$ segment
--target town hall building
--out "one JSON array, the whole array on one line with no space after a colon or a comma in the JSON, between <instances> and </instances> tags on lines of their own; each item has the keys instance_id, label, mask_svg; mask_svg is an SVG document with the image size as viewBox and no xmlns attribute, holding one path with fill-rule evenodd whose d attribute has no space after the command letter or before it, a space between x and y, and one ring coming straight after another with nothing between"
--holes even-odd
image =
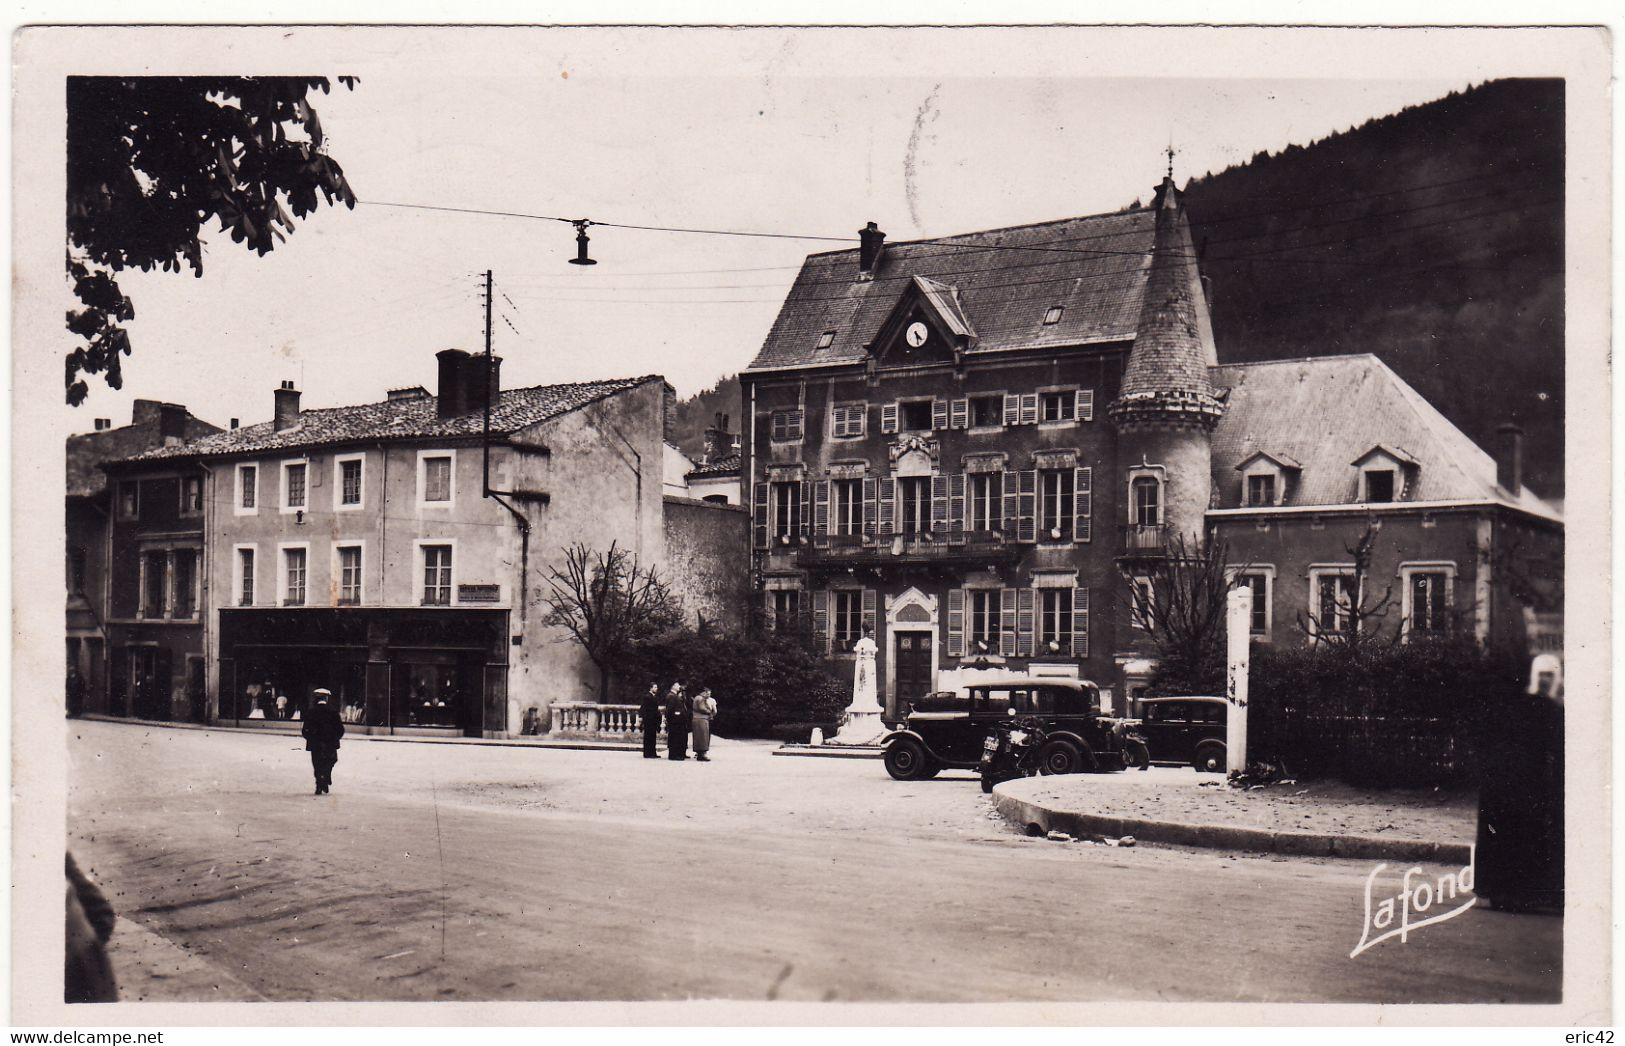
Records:
<instances>
[{"instance_id":1,"label":"town hall building","mask_svg":"<svg viewBox=\"0 0 1625 1046\"><path fill-rule=\"evenodd\" d=\"M1255 636L1269 643L1312 638L1292 627L1302 617L1336 627L1352 537L1374 519L1395 535L1372 569L1389 573L1405 632L1457 620L1479 637L1513 629L1542 597L1504 583L1508 574L1561 576L1561 518L1522 484L1515 443L1499 463L1467 439L1381 362L1368 355L1220 366L1182 192L1165 178L1150 207L894 245L870 222L857 248L808 256L757 358L741 375L744 419L741 471L752 516L753 583L766 621L805 624L836 659L868 632L876 640L881 700L889 714L925 693L956 688L981 674L1016 671L1093 679L1114 711L1132 711L1155 670L1154 650L1129 609L1137 583L1173 551L1216 536L1237 549L1236 573L1255 589ZM1493 564L1513 556L1523 565L1497 572Z\"/></svg>"}]
</instances>

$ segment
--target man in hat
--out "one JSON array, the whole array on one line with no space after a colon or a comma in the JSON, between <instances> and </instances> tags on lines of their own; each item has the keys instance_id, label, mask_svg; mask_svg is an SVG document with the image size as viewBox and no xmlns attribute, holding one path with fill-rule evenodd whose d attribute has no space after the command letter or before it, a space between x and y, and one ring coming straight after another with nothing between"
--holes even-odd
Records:
<instances>
[{"instance_id":1,"label":"man in hat","mask_svg":"<svg viewBox=\"0 0 1625 1046\"><path fill-rule=\"evenodd\" d=\"M313 693L316 702L306 716L301 732L307 743L315 776L315 795L327 794L330 790L332 769L337 760L340 740L344 732L344 725L336 709L331 703L331 692L325 688L317 688Z\"/></svg>"}]
</instances>

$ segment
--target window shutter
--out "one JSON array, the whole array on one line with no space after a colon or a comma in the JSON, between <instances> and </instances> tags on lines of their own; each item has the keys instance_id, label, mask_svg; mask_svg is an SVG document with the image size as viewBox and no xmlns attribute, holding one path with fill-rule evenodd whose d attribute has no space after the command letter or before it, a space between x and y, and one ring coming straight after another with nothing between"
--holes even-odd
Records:
<instances>
[{"instance_id":1,"label":"window shutter","mask_svg":"<svg viewBox=\"0 0 1625 1046\"><path fill-rule=\"evenodd\" d=\"M1089 657L1089 589L1085 587L1075 587L1072 591L1072 616L1073 620L1072 653L1074 657L1085 658Z\"/></svg>"},{"instance_id":2,"label":"window shutter","mask_svg":"<svg viewBox=\"0 0 1625 1046\"><path fill-rule=\"evenodd\" d=\"M812 482L804 480L797 483L800 502L800 510L798 531L800 536L804 539L810 535L812 520Z\"/></svg>"},{"instance_id":3,"label":"window shutter","mask_svg":"<svg viewBox=\"0 0 1625 1046\"><path fill-rule=\"evenodd\" d=\"M953 429L964 429L968 427L969 419L969 399L956 399L951 402L950 413L950 422L949 427Z\"/></svg>"},{"instance_id":4,"label":"window shutter","mask_svg":"<svg viewBox=\"0 0 1625 1046\"><path fill-rule=\"evenodd\" d=\"M813 634L815 644L828 653L829 649L829 591L825 589L817 589L812 592L813 616Z\"/></svg>"},{"instance_id":5,"label":"window shutter","mask_svg":"<svg viewBox=\"0 0 1625 1046\"><path fill-rule=\"evenodd\" d=\"M861 606L862 618L861 627L872 635L877 632L877 590L867 588L862 591Z\"/></svg>"},{"instance_id":6,"label":"window shutter","mask_svg":"<svg viewBox=\"0 0 1625 1046\"><path fill-rule=\"evenodd\" d=\"M947 532L949 518L949 486L948 477L943 475L932 476L932 501L930 530L938 536Z\"/></svg>"},{"instance_id":7,"label":"window shutter","mask_svg":"<svg viewBox=\"0 0 1625 1046\"><path fill-rule=\"evenodd\" d=\"M1094 416L1094 391L1090 389L1080 389L1076 391L1075 416L1078 421L1083 422L1092 421Z\"/></svg>"},{"instance_id":8,"label":"window shutter","mask_svg":"<svg viewBox=\"0 0 1625 1046\"><path fill-rule=\"evenodd\" d=\"M966 477L962 472L949 477L949 539L951 543L963 543L965 539L966 509Z\"/></svg>"},{"instance_id":9,"label":"window shutter","mask_svg":"<svg viewBox=\"0 0 1625 1046\"><path fill-rule=\"evenodd\" d=\"M877 520L877 489L878 481L874 478L866 478L862 481L863 501L863 534L869 538L873 538L876 532Z\"/></svg>"},{"instance_id":10,"label":"window shutter","mask_svg":"<svg viewBox=\"0 0 1625 1046\"><path fill-rule=\"evenodd\" d=\"M1038 405L1039 396L1035 394L1025 394L1020 396L1020 414L1019 423L1025 425L1037 424L1039 418Z\"/></svg>"},{"instance_id":11,"label":"window shutter","mask_svg":"<svg viewBox=\"0 0 1625 1046\"><path fill-rule=\"evenodd\" d=\"M818 480L816 484L813 532L815 539L823 539L822 543L827 544L827 538L829 531L830 496L830 480Z\"/></svg>"},{"instance_id":12,"label":"window shutter","mask_svg":"<svg viewBox=\"0 0 1625 1046\"><path fill-rule=\"evenodd\" d=\"M944 399L934 399L932 405L932 429L937 430L947 429L949 425L949 402Z\"/></svg>"},{"instance_id":13,"label":"window shutter","mask_svg":"<svg viewBox=\"0 0 1625 1046\"><path fill-rule=\"evenodd\" d=\"M868 406L866 402L852 406L848 410L848 435L861 437L866 434Z\"/></svg>"},{"instance_id":14,"label":"window shutter","mask_svg":"<svg viewBox=\"0 0 1625 1046\"><path fill-rule=\"evenodd\" d=\"M830 427L831 435L838 438L847 435L846 426L847 409L843 407L833 405L830 410L831 423Z\"/></svg>"},{"instance_id":15,"label":"window shutter","mask_svg":"<svg viewBox=\"0 0 1625 1046\"><path fill-rule=\"evenodd\" d=\"M1034 600L1035 590L1028 586L1015 591L1018 597L1017 644L1017 656L1032 656L1034 647Z\"/></svg>"},{"instance_id":16,"label":"window shutter","mask_svg":"<svg viewBox=\"0 0 1625 1046\"><path fill-rule=\"evenodd\" d=\"M888 538L892 536L894 528L895 506L895 480L890 477L880 481L878 495L878 533L881 538Z\"/></svg>"},{"instance_id":17,"label":"window shutter","mask_svg":"<svg viewBox=\"0 0 1625 1046\"><path fill-rule=\"evenodd\" d=\"M1090 542L1092 537L1092 467L1077 467L1075 471L1074 518L1073 533L1074 541L1082 543Z\"/></svg>"},{"instance_id":18,"label":"window shutter","mask_svg":"<svg viewBox=\"0 0 1625 1046\"><path fill-rule=\"evenodd\" d=\"M898 431L899 411L898 403L894 402L883 404L881 410L881 433L894 433Z\"/></svg>"},{"instance_id":19,"label":"window shutter","mask_svg":"<svg viewBox=\"0 0 1625 1046\"><path fill-rule=\"evenodd\" d=\"M1018 473L1019 483L1017 540L1021 542L1036 542L1037 474L1037 470L1023 470Z\"/></svg>"},{"instance_id":20,"label":"window shutter","mask_svg":"<svg viewBox=\"0 0 1625 1046\"><path fill-rule=\"evenodd\" d=\"M1001 593L1000 622L1000 651L1005 656L1015 656L1017 649L1017 594L1014 588L1002 588Z\"/></svg>"},{"instance_id":21,"label":"window shutter","mask_svg":"<svg viewBox=\"0 0 1625 1046\"><path fill-rule=\"evenodd\" d=\"M965 593L963 589L955 588L948 591L948 600L946 652L948 656L955 657L963 656L964 648L964 627Z\"/></svg>"},{"instance_id":22,"label":"window shutter","mask_svg":"<svg viewBox=\"0 0 1625 1046\"><path fill-rule=\"evenodd\" d=\"M1014 539L1019 517L1019 509L1016 473L1009 471L1001 473L1002 508L1001 529Z\"/></svg>"},{"instance_id":23,"label":"window shutter","mask_svg":"<svg viewBox=\"0 0 1625 1046\"><path fill-rule=\"evenodd\" d=\"M797 409L789 412L788 424L789 428L789 439L800 440L804 435L805 413L804 409Z\"/></svg>"},{"instance_id":24,"label":"window shutter","mask_svg":"<svg viewBox=\"0 0 1625 1046\"><path fill-rule=\"evenodd\" d=\"M1004 426L1013 426L1020 423L1020 397L1013 394L1007 394L1004 398L1003 421Z\"/></svg>"},{"instance_id":25,"label":"window shutter","mask_svg":"<svg viewBox=\"0 0 1625 1046\"><path fill-rule=\"evenodd\" d=\"M764 482L757 482L754 488L754 543L757 548L769 548L769 485Z\"/></svg>"}]
</instances>

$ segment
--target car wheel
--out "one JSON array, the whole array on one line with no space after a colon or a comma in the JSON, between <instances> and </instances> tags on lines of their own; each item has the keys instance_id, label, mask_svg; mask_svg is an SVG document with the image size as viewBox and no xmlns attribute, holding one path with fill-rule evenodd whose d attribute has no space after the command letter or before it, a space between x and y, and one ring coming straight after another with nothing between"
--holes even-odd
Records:
<instances>
[{"instance_id":1,"label":"car wheel","mask_svg":"<svg viewBox=\"0 0 1625 1046\"><path fill-rule=\"evenodd\" d=\"M1216 742L1209 742L1199 746L1192 764L1198 772L1224 772L1227 762L1227 753L1224 745Z\"/></svg>"},{"instance_id":2,"label":"car wheel","mask_svg":"<svg viewBox=\"0 0 1625 1046\"><path fill-rule=\"evenodd\" d=\"M935 778L946 767L938 761L928 759L922 772L918 775L917 779L923 780Z\"/></svg>"},{"instance_id":3,"label":"car wheel","mask_svg":"<svg viewBox=\"0 0 1625 1046\"><path fill-rule=\"evenodd\" d=\"M995 782L991 775L981 775L981 791L985 794L992 792Z\"/></svg>"},{"instance_id":4,"label":"car wheel","mask_svg":"<svg viewBox=\"0 0 1625 1046\"><path fill-rule=\"evenodd\" d=\"M1039 754L1039 772L1044 775L1054 775L1075 774L1083 771L1086 765L1084 754L1073 743L1066 741L1055 741L1046 744Z\"/></svg>"},{"instance_id":5,"label":"car wheel","mask_svg":"<svg viewBox=\"0 0 1625 1046\"><path fill-rule=\"evenodd\" d=\"M904 738L893 742L885 749L883 760L886 770L892 778L902 781L917 780L927 776L928 760L922 745L917 741L910 738Z\"/></svg>"}]
</instances>

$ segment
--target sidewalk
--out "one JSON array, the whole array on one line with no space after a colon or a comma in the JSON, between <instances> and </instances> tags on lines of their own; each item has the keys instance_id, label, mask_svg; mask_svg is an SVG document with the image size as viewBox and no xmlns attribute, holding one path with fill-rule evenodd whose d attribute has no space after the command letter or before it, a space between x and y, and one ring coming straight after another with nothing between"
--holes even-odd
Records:
<instances>
[{"instance_id":1,"label":"sidewalk","mask_svg":"<svg viewBox=\"0 0 1625 1046\"><path fill-rule=\"evenodd\" d=\"M994 790L994 807L1007 819L1033 833L1064 832L1079 838L1132 836L1136 841L1241 851L1399 861L1431 861L1466 864L1476 831L1476 798L1471 792L1431 790L1363 790L1333 782L1276 784L1247 790L1229 788L1218 774L1200 774L1188 768L1156 767L1148 771L1029 778L999 784Z\"/></svg>"},{"instance_id":2,"label":"sidewalk","mask_svg":"<svg viewBox=\"0 0 1625 1046\"><path fill-rule=\"evenodd\" d=\"M456 736L396 735L381 735L347 732L343 739L344 743L362 741L520 747L573 750L641 752L641 743L632 741L596 741L581 739L556 739L544 736L525 736L510 738L476 738ZM78 718L86 720L150 728L193 730L295 737L299 736L298 723L289 723L286 728L251 727L133 719L89 713ZM714 737L714 743L723 739Z\"/></svg>"}]
</instances>

